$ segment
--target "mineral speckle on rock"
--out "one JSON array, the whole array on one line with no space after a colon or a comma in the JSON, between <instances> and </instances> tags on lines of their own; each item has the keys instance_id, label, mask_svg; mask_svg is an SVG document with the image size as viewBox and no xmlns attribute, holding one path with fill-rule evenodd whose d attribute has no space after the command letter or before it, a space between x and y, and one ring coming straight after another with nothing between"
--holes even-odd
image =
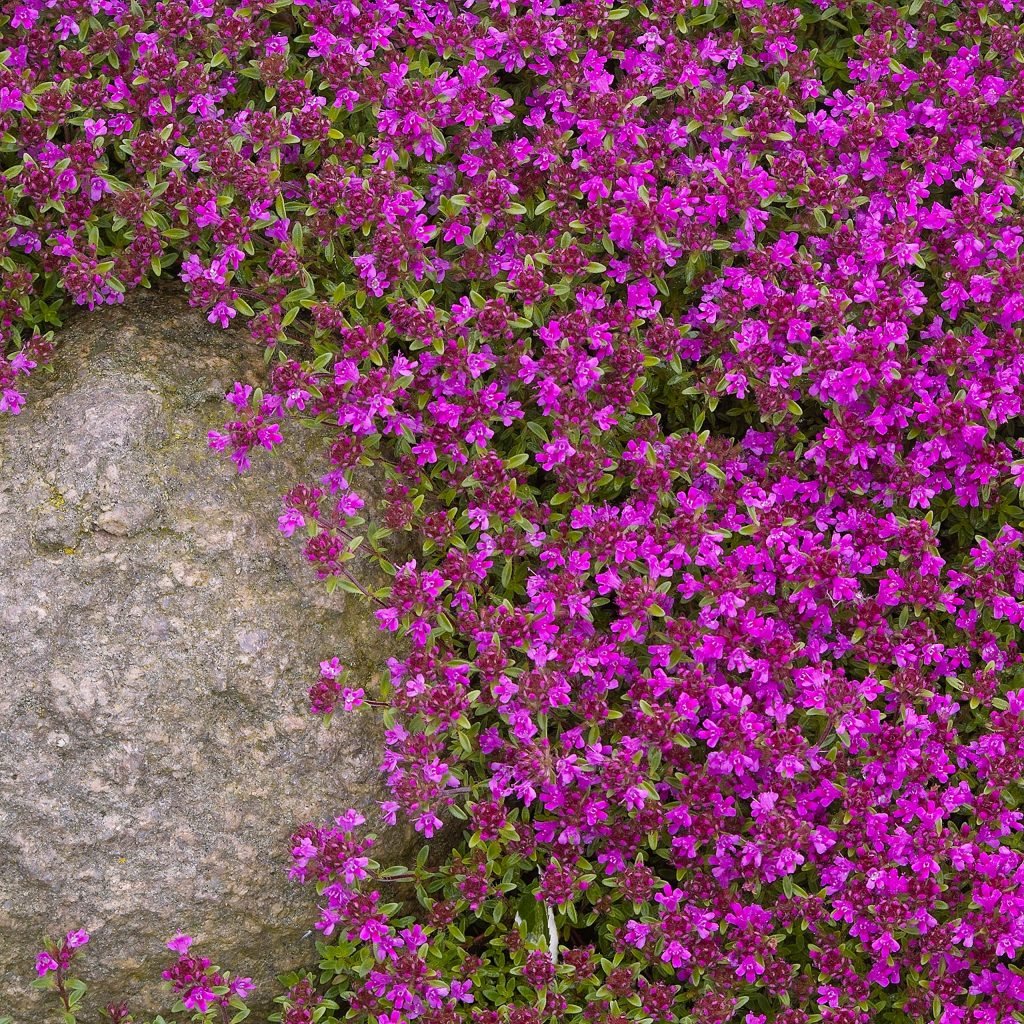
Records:
<instances>
[{"instance_id":1,"label":"mineral speckle on rock","mask_svg":"<svg viewBox=\"0 0 1024 1024\"><path fill-rule=\"evenodd\" d=\"M373 821L382 790L380 736L370 717L337 718L327 730L306 714L304 692L323 658L337 656L366 678L383 667L387 654L368 607L318 586L295 547L275 530L281 495L293 482L314 479L319 464L295 441L240 478L229 461L208 451L205 433L230 418L222 397L236 379L258 384L264 372L263 354L242 335L213 328L175 292L132 295L123 306L81 316L63 332L52 375L38 373L24 413L0 423L0 909L0 1014L13 1013L18 1024L39 1020L40 995L29 988L40 938L83 927L94 934L81 959L90 1009L125 996L142 1012L170 1007L158 977L172 956L163 945L180 927L198 936L197 952L260 982L265 1001L277 995L272 976L315 955L311 939L300 941L316 916L314 893L286 879L289 833L299 824L357 806Z\"/></svg>"}]
</instances>

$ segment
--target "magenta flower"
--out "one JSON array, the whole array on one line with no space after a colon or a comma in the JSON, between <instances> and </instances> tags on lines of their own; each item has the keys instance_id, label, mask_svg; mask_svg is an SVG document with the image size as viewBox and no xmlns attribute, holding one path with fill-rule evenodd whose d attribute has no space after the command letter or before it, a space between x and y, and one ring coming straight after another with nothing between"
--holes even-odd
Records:
<instances>
[{"instance_id":1,"label":"magenta flower","mask_svg":"<svg viewBox=\"0 0 1024 1024\"><path fill-rule=\"evenodd\" d=\"M24 104L21 91L16 88L12 88L8 85L0 86L0 112L15 111L19 111L24 109Z\"/></svg>"},{"instance_id":2,"label":"magenta flower","mask_svg":"<svg viewBox=\"0 0 1024 1024\"><path fill-rule=\"evenodd\" d=\"M239 998L244 1000L257 988L251 978L244 977L232 979L229 983L229 988L233 994Z\"/></svg>"},{"instance_id":3,"label":"magenta flower","mask_svg":"<svg viewBox=\"0 0 1024 1024\"><path fill-rule=\"evenodd\" d=\"M453 980L450 985L450 995L457 1001L469 1004L474 1002L474 997L472 993L473 984L471 980L463 981Z\"/></svg>"},{"instance_id":4,"label":"magenta flower","mask_svg":"<svg viewBox=\"0 0 1024 1024\"><path fill-rule=\"evenodd\" d=\"M365 698L365 692L363 688L354 688L346 687L341 690L342 704L345 711L352 711L364 705Z\"/></svg>"},{"instance_id":5,"label":"magenta flower","mask_svg":"<svg viewBox=\"0 0 1024 1024\"><path fill-rule=\"evenodd\" d=\"M296 529L302 529L305 525L305 520L301 513L294 509L289 509L278 517L278 529L287 537L291 537Z\"/></svg>"},{"instance_id":6,"label":"magenta flower","mask_svg":"<svg viewBox=\"0 0 1024 1024\"><path fill-rule=\"evenodd\" d=\"M49 952L43 951L37 954L36 963L36 968L37 974L41 977L50 972L59 970L59 964Z\"/></svg>"},{"instance_id":7,"label":"magenta flower","mask_svg":"<svg viewBox=\"0 0 1024 1024\"><path fill-rule=\"evenodd\" d=\"M336 818L336 824L346 832L353 832L356 828L365 823L365 817L358 811L350 808L343 814Z\"/></svg>"},{"instance_id":8,"label":"magenta flower","mask_svg":"<svg viewBox=\"0 0 1024 1024\"><path fill-rule=\"evenodd\" d=\"M219 225L223 219L219 214L216 202L213 200L209 200L196 207L195 212L196 225L201 228Z\"/></svg>"},{"instance_id":9,"label":"magenta flower","mask_svg":"<svg viewBox=\"0 0 1024 1024\"><path fill-rule=\"evenodd\" d=\"M237 311L233 307L222 301L218 301L213 307L207 317L208 321L213 324L217 324L223 328L227 328L233 318L237 315Z\"/></svg>"},{"instance_id":10,"label":"magenta flower","mask_svg":"<svg viewBox=\"0 0 1024 1024\"><path fill-rule=\"evenodd\" d=\"M337 657L332 657L331 659L320 662L320 673L324 678L335 679L339 677L345 670L345 668Z\"/></svg>"},{"instance_id":11,"label":"magenta flower","mask_svg":"<svg viewBox=\"0 0 1024 1024\"><path fill-rule=\"evenodd\" d=\"M192 937L186 934L180 932L166 943L166 947L182 956L186 954L194 941Z\"/></svg>"},{"instance_id":12,"label":"magenta flower","mask_svg":"<svg viewBox=\"0 0 1024 1024\"><path fill-rule=\"evenodd\" d=\"M213 992L204 984L197 984L188 990L182 997L182 1001L186 1009L205 1014L216 998Z\"/></svg>"},{"instance_id":13,"label":"magenta flower","mask_svg":"<svg viewBox=\"0 0 1024 1024\"><path fill-rule=\"evenodd\" d=\"M18 415L25 404L26 399L22 393L11 388L4 388L0 390L0 412L8 412L14 415Z\"/></svg>"},{"instance_id":14,"label":"magenta flower","mask_svg":"<svg viewBox=\"0 0 1024 1024\"><path fill-rule=\"evenodd\" d=\"M375 615L382 628L384 628L390 631L398 630L399 622L397 610L392 608L377 610Z\"/></svg>"}]
</instances>

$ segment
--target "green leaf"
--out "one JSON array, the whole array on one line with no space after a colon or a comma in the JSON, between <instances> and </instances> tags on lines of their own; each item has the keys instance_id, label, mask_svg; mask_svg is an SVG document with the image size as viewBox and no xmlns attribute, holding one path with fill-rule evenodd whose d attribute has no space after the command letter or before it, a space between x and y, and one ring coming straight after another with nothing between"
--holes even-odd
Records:
<instances>
[{"instance_id":1,"label":"green leaf","mask_svg":"<svg viewBox=\"0 0 1024 1024\"><path fill-rule=\"evenodd\" d=\"M545 444L549 442L550 439L548 434L543 425L536 421L532 420L527 420L526 425L528 430L542 440Z\"/></svg>"}]
</instances>

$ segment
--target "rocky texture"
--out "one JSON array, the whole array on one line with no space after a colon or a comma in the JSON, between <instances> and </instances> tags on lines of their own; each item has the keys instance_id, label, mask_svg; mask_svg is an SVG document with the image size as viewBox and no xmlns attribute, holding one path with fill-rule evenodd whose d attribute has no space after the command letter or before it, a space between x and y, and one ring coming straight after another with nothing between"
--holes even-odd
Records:
<instances>
[{"instance_id":1,"label":"rocky texture","mask_svg":"<svg viewBox=\"0 0 1024 1024\"><path fill-rule=\"evenodd\" d=\"M296 549L275 530L281 491L318 470L309 453L266 456L245 477L205 447L206 431L228 419L223 395L235 379L260 383L263 354L243 336L214 329L176 293L134 295L123 307L83 315L63 332L52 376L38 374L25 412L0 424L0 1013L12 1012L18 1024L38 1020L39 995L28 989L40 937L83 926L94 935L82 958L82 976L92 984L87 1007L124 995L148 1011L169 1006L158 979L169 955L162 945L180 927L199 936L198 951L235 972L254 975L268 1000L276 993L272 975L313 958L314 893L286 880L287 840L292 826L357 805L372 819L381 794L380 739L371 718L338 716L327 730L305 713L304 691L322 659L336 655L368 676L382 666L385 652L367 607L317 586Z\"/></svg>"}]
</instances>

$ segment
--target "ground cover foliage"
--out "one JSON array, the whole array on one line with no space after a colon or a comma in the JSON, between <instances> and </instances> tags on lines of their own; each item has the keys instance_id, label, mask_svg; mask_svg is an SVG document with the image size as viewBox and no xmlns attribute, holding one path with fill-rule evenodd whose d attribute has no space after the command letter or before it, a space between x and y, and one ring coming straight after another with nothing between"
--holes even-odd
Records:
<instances>
[{"instance_id":1,"label":"ground cover foliage","mask_svg":"<svg viewBox=\"0 0 1024 1024\"><path fill-rule=\"evenodd\" d=\"M321 963L280 998L283 1021L539 1023L545 1021L886 1024L909 1021L997 1023L1024 1020L1022 856L1021 433L1023 4L1013 1L902 4L660 0L640 4L263 0L253 3L6 0L2 5L0 258L5 356L0 362L0 409L20 411L23 378L50 353L48 332L71 303L97 306L173 272L212 322L244 324L268 354L267 386L234 389L229 423L209 440L245 470L305 425L324 436L324 477L295 483L279 520L328 587L362 594L408 646L377 680L355 679L330 658L310 691L312 712L384 716L390 819L409 816L425 839L454 817L464 833L446 865L381 869L355 812L297 830L292 874L321 891ZM171 940L177 1012L220 1020L243 1012L248 983L216 973L182 935ZM73 1013L81 988L69 981L80 932L41 954L40 976ZM356 480L367 463L386 468L390 482L381 522L364 521ZM372 591L352 565L357 547L389 572L391 587ZM416 561L392 566L386 537L404 530L416 537Z\"/></svg>"}]
</instances>

